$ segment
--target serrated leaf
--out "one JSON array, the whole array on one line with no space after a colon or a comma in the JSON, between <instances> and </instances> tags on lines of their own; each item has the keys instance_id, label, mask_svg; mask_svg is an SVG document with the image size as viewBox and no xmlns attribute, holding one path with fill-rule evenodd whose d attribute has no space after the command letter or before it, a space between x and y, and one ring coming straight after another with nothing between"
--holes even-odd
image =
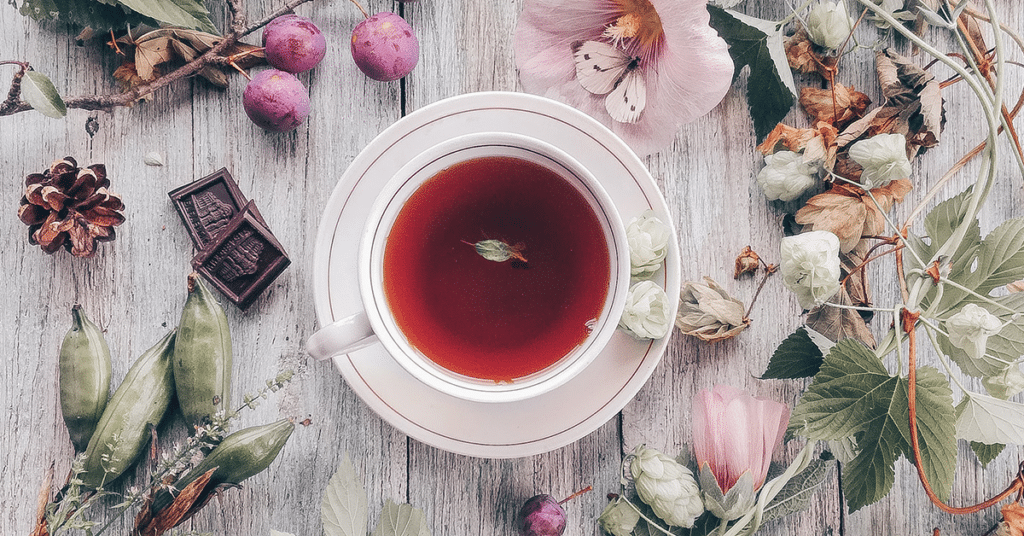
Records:
<instances>
[{"instance_id":1,"label":"serrated leaf","mask_svg":"<svg viewBox=\"0 0 1024 536\"><path fill-rule=\"evenodd\" d=\"M956 409L956 438L992 445L999 444L1024 444L1024 404L1008 401L977 393L965 393L964 398Z\"/></svg>"},{"instance_id":2,"label":"serrated leaf","mask_svg":"<svg viewBox=\"0 0 1024 536\"><path fill-rule=\"evenodd\" d=\"M889 375L880 359L861 343L847 339L839 342L825 358L820 371L794 410L789 427L795 432L817 440L834 440L856 436L858 453L843 469L843 486L850 510L854 511L885 496L891 488L894 480L894 462L902 454L910 454L908 379ZM924 470L939 496L947 495L951 489L955 456L954 425L951 392L945 377L932 368L924 367L917 371L917 424Z\"/></svg>"},{"instance_id":3,"label":"serrated leaf","mask_svg":"<svg viewBox=\"0 0 1024 536\"><path fill-rule=\"evenodd\" d=\"M981 295L986 296L994 289L1024 278L1024 218L1016 218L1005 221L987 235L974 253L956 261L948 278ZM965 291L947 286L939 308L943 312L958 308L969 294Z\"/></svg>"},{"instance_id":4,"label":"serrated leaf","mask_svg":"<svg viewBox=\"0 0 1024 536\"><path fill-rule=\"evenodd\" d=\"M832 465L832 460L815 459L803 471L793 477L764 509L763 522L765 522L805 510L809 506L810 501L817 489L825 479L828 471Z\"/></svg>"},{"instance_id":5,"label":"serrated leaf","mask_svg":"<svg viewBox=\"0 0 1024 536\"><path fill-rule=\"evenodd\" d=\"M916 421L924 472L933 490L942 500L948 500L952 488L957 451L955 434L956 420L949 380L936 369L929 367L921 367L917 369L916 388ZM905 454L910 460L913 456L912 450L908 448Z\"/></svg>"},{"instance_id":6,"label":"serrated leaf","mask_svg":"<svg viewBox=\"0 0 1024 536\"><path fill-rule=\"evenodd\" d=\"M930 240L932 251L936 251L951 237L953 233L964 221L973 187L970 187L963 192L938 204L925 216L924 223L925 229ZM953 259L959 259L969 257L970 250L976 247L981 239L980 226L976 218L971 224L960 247L953 255Z\"/></svg>"},{"instance_id":7,"label":"serrated leaf","mask_svg":"<svg viewBox=\"0 0 1024 536\"><path fill-rule=\"evenodd\" d=\"M372 536L430 536L423 511L408 504L396 504L390 500L386 500L379 522Z\"/></svg>"},{"instance_id":8,"label":"serrated leaf","mask_svg":"<svg viewBox=\"0 0 1024 536\"><path fill-rule=\"evenodd\" d=\"M836 440L852 436L873 426L873 420L885 418L885 413L877 414L878 410L890 406L900 380L890 375L878 357L861 342L851 339L843 339L837 343L824 359L819 372L795 408L789 425L795 432L817 440ZM903 436L909 437L909 430Z\"/></svg>"},{"instance_id":9,"label":"serrated leaf","mask_svg":"<svg viewBox=\"0 0 1024 536\"><path fill-rule=\"evenodd\" d=\"M48 77L37 71L27 71L22 81L22 97L32 108L49 117L60 118L66 116L67 111L66 106L52 82Z\"/></svg>"},{"instance_id":10,"label":"serrated leaf","mask_svg":"<svg viewBox=\"0 0 1024 536\"><path fill-rule=\"evenodd\" d=\"M978 458L983 468L995 459L1004 449L1005 445L1001 444L993 445L989 445L982 443L974 442L970 442L970 446Z\"/></svg>"},{"instance_id":11,"label":"serrated leaf","mask_svg":"<svg viewBox=\"0 0 1024 536\"><path fill-rule=\"evenodd\" d=\"M750 67L747 96L757 138L761 140L782 120L792 107L796 100L797 91L785 52L781 27L775 22L758 19L709 4L710 24L729 45L729 51L735 66L734 80L745 65Z\"/></svg>"},{"instance_id":12,"label":"serrated leaf","mask_svg":"<svg viewBox=\"0 0 1024 536\"><path fill-rule=\"evenodd\" d=\"M784 340L777 348L770 359L768 366L760 379L794 379L814 376L818 371L824 356L821 351L811 338L806 327L801 327Z\"/></svg>"},{"instance_id":13,"label":"serrated leaf","mask_svg":"<svg viewBox=\"0 0 1024 536\"><path fill-rule=\"evenodd\" d=\"M121 5L144 16L149 17L165 25L201 30L206 32L217 33L216 29L209 17L209 13L203 5L194 0L118 0Z\"/></svg>"},{"instance_id":14,"label":"serrated leaf","mask_svg":"<svg viewBox=\"0 0 1024 536\"><path fill-rule=\"evenodd\" d=\"M332 476L325 491L321 506L321 517L325 532L327 536L365 536L367 532L368 520L368 504L366 492L359 478L347 453L346 453L337 472Z\"/></svg>"}]
</instances>

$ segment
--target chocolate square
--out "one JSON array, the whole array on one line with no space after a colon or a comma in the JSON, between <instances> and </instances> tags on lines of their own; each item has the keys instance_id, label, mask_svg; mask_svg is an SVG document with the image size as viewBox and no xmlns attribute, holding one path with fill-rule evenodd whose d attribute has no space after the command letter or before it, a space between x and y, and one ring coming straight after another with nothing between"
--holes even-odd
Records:
<instances>
[{"instance_id":1,"label":"chocolate square","mask_svg":"<svg viewBox=\"0 0 1024 536\"><path fill-rule=\"evenodd\" d=\"M210 175L169 192L170 197L190 236L197 249L202 249L215 240L228 224L241 210L247 202L236 183L225 167ZM266 224L257 209L252 207L254 217L266 228Z\"/></svg>"},{"instance_id":2,"label":"chocolate square","mask_svg":"<svg viewBox=\"0 0 1024 536\"><path fill-rule=\"evenodd\" d=\"M291 262L282 246L256 215L253 202L248 202L224 228L215 240L202 249L192 260L193 267L231 301L243 309L247 308Z\"/></svg>"}]
</instances>

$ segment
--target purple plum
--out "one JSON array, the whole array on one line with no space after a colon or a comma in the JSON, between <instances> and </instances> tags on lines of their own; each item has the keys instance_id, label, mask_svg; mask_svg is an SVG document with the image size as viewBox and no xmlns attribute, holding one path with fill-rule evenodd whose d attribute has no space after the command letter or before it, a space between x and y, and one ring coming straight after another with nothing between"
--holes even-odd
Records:
<instances>
[{"instance_id":1,"label":"purple plum","mask_svg":"<svg viewBox=\"0 0 1024 536\"><path fill-rule=\"evenodd\" d=\"M418 62L419 54L419 43L410 25L397 14L389 12L381 12L365 19L356 26L352 34L351 49L353 59L362 72L374 80L383 81L397 80L409 74Z\"/></svg>"},{"instance_id":2,"label":"purple plum","mask_svg":"<svg viewBox=\"0 0 1024 536\"><path fill-rule=\"evenodd\" d=\"M559 502L549 495L541 494L530 498L525 502L516 519L516 525L518 532L521 536L562 536L566 526L566 514Z\"/></svg>"},{"instance_id":3,"label":"purple plum","mask_svg":"<svg viewBox=\"0 0 1024 536\"><path fill-rule=\"evenodd\" d=\"M278 132L286 132L294 129L304 121L310 112L310 102L308 92L301 82L291 73L275 69L260 71L247 85L243 94L243 106L250 119L257 125L267 130Z\"/></svg>"},{"instance_id":4,"label":"purple plum","mask_svg":"<svg viewBox=\"0 0 1024 536\"><path fill-rule=\"evenodd\" d=\"M300 73L312 69L324 58L326 51L326 41L324 36L316 25L306 17L290 14L275 18L264 29L262 39L267 61L275 68L292 73Z\"/></svg>"}]
</instances>

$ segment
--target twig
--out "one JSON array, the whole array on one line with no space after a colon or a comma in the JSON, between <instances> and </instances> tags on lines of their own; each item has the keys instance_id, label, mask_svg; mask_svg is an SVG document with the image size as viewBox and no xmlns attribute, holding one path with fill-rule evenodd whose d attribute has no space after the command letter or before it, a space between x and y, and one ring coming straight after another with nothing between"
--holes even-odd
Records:
<instances>
[{"instance_id":1,"label":"twig","mask_svg":"<svg viewBox=\"0 0 1024 536\"><path fill-rule=\"evenodd\" d=\"M15 64L21 66L13 77L7 99L0 105L0 116L6 115L6 111L15 107L21 102L20 96L21 92L21 81L27 70L30 65L26 62L9 61L0 61L0 65Z\"/></svg>"},{"instance_id":2,"label":"twig","mask_svg":"<svg viewBox=\"0 0 1024 536\"><path fill-rule=\"evenodd\" d=\"M63 99L67 108L110 111L118 107L130 105L164 87L196 74L209 65L218 63L223 56L223 52L243 37L266 25L275 18L292 11L298 6L311 0L291 0L272 14L252 25L245 26L241 0L228 0L231 21L229 25L231 31L222 37L217 44L195 59L174 70L147 83L137 86L126 92L118 94L77 96ZM0 116L12 115L32 109L29 104L17 98L13 102L0 105ZM11 92L16 91L13 82ZM16 81L20 83L20 77L16 76Z\"/></svg>"}]
</instances>

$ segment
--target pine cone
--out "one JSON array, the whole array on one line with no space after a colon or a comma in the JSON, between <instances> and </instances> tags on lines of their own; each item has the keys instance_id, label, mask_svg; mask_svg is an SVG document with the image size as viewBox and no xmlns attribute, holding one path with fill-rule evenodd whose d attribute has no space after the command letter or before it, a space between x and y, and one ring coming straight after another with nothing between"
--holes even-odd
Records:
<instances>
[{"instance_id":1,"label":"pine cone","mask_svg":"<svg viewBox=\"0 0 1024 536\"><path fill-rule=\"evenodd\" d=\"M119 196L108 191L109 182L104 164L95 164L81 170L73 158L67 157L52 164L43 174L33 173L26 177L26 188L18 214L22 222L29 226L29 242L52 254L62 246L73 255L79 257L89 257L95 254L97 242L110 241L115 238L114 226L120 225L125 219L123 213L124 206Z\"/></svg>"}]
</instances>

